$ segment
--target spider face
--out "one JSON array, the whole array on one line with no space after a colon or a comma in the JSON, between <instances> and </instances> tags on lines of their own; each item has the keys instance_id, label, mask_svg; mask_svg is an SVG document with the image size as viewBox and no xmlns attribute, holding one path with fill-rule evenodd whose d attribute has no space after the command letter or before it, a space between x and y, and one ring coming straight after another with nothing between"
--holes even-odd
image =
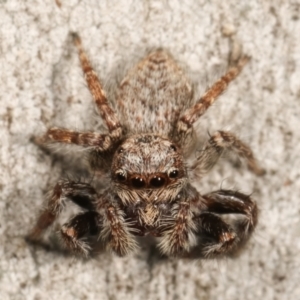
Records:
<instances>
[{"instance_id":1,"label":"spider face","mask_svg":"<svg viewBox=\"0 0 300 300\"><path fill-rule=\"evenodd\" d=\"M112 164L112 180L117 190L121 193L124 199L124 191L133 191L138 193L147 192L147 198L149 198L149 193L154 195L153 190L158 190L160 194L164 190L177 190L183 186L186 181L186 171L184 167L182 154L179 148L172 143L169 139L163 138L157 135L149 134L142 134L132 136L126 139L115 153Z\"/></svg>"}]
</instances>

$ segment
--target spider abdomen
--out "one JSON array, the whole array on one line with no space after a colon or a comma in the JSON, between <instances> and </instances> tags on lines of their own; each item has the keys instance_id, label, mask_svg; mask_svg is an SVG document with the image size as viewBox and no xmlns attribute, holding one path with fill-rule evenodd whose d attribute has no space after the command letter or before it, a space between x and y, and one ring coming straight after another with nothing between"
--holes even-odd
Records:
<instances>
[{"instance_id":1,"label":"spider abdomen","mask_svg":"<svg viewBox=\"0 0 300 300\"><path fill-rule=\"evenodd\" d=\"M117 101L117 109L122 121L131 133L140 133L151 132L165 136L169 136L182 111L191 104L192 92L192 88L187 78L169 53L163 50L156 50L150 54L130 71L121 83Z\"/></svg>"}]
</instances>

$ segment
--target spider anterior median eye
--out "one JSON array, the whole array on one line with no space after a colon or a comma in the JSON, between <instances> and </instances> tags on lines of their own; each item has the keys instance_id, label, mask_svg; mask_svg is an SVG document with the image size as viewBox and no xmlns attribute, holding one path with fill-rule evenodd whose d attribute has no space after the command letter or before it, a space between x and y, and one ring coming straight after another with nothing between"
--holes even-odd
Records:
<instances>
[{"instance_id":1,"label":"spider anterior median eye","mask_svg":"<svg viewBox=\"0 0 300 300\"><path fill-rule=\"evenodd\" d=\"M132 178L131 182L133 187L136 188L143 188L145 186L145 182L143 178L137 176L133 178Z\"/></svg>"},{"instance_id":2,"label":"spider anterior median eye","mask_svg":"<svg viewBox=\"0 0 300 300\"><path fill-rule=\"evenodd\" d=\"M174 178L178 177L178 170L174 170L170 172L169 175L170 178Z\"/></svg>"},{"instance_id":3,"label":"spider anterior median eye","mask_svg":"<svg viewBox=\"0 0 300 300\"><path fill-rule=\"evenodd\" d=\"M154 176L150 181L150 185L153 187L157 188L162 187L165 183L165 179L159 176Z\"/></svg>"}]
</instances>

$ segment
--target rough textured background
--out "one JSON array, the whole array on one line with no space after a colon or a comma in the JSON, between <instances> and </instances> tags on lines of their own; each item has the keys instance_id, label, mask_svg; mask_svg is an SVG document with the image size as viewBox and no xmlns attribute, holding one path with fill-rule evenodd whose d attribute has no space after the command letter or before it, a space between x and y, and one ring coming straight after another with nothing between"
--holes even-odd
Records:
<instances>
[{"instance_id":1,"label":"rough textured background","mask_svg":"<svg viewBox=\"0 0 300 300\"><path fill-rule=\"evenodd\" d=\"M300 104L300 6L299 1L214 1L142 1L117 0L61 1L61 9L54 1L11 1L0 1L0 49L1 53L0 126L1 145L0 168L0 299L227 299L300 299L299 273L300 265ZM106 253L95 259L84 261L57 252L27 245L23 238L31 227L43 202L45 190L60 177L61 166L29 141L31 135L41 133L50 125L65 125L72 128L93 128L93 104L83 79L76 52L68 37L70 30L79 32L90 57L101 78L106 80L112 77L115 69L125 61L150 47L164 47L170 50L190 71L202 90L226 69L232 40L235 46L243 45L244 52L253 57L240 76L198 124L200 131L205 132L229 128L250 144L267 173L263 178L258 178L243 168L234 168L228 160L224 160L198 185L204 193L221 187L234 188L250 194L258 201L261 212L259 226L247 249L237 260L195 262L177 261L155 261L146 249L127 258L119 258ZM230 39L224 35L227 30L236 32Z\"/></svg>"}]
</instances>

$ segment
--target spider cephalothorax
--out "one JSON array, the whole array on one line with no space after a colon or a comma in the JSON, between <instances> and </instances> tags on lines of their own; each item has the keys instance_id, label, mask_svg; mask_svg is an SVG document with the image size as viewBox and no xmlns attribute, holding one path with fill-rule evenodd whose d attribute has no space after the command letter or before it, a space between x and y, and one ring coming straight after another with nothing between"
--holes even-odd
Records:
<instances>
[{"instance_id":1,"label":"spider cephalothorax","mask_svg":"<svg viewBox=\"0 0 300 300\"><path fill-rule=\"evenodd\" d=\"M196 151L188 158L194 134L193 125L240 72L249 58L243 57L198 100L194 101L191 84L170 54L163 50L153 51L136 65L121 82L114 104L114 110L110 105L98 79L90 64L82 47L80 38L75 33L73 37L78 50L83 71L89 88L101 115L108 129L108 133L80 132L58 128L50 128L41 140L80 145L89 149L91 166L99 183L109 176L109 183L106 187L68 180L59 180L49 197L47 203L29 237L33 240L38 240L46 229L52 224L59 215L66 200L74 202L84 210L62 226L61 235L66 246L73 251L87 255L95 245L94 234L97 242L105 245L119 255L124 255L137 248L136 236L152 235L158 238L158 246L163 254L187 257L212 257L229 254L238 249L248 240L257 223L257 205L249 196L235 191L221 190L202 195L196 188L197 182L212 168L224 151L231 150L246 160L249 168L258 175L264 173L257 164L249 147L229 132L219 131L211 135L200 151ZM239 214L241 218L222 219L223 214Z\"/></svg>"},{"instance_id":2,"label":"spider cephalothorax","mask_svg":"<svg viewBox=\"0 0 300 300\"><path fill-rule=\"evenodd\" d=\"M117 150L113 159L112 168L112 179L113 181L112 188L118 196L124 207L133 207L137 216L140 220L141 225L154 226L159 221L162 214L166 214L165 210L169 207L172 202L176 201L178 195L186 183L187 179L186 171L183 162L183 158L180 149L169 140L153 134L142 134L138 135L134 135L125 140Z\"/></svg>"}]
</instances>

